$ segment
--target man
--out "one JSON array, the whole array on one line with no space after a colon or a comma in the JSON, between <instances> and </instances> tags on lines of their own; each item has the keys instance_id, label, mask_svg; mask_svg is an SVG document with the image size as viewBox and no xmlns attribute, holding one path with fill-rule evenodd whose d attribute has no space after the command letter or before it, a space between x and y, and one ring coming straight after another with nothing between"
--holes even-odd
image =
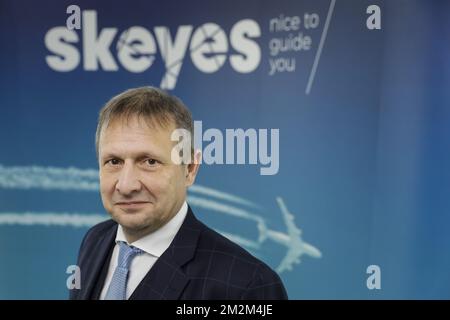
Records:
<instances>
[{"instance_id":1,"label":"man","mask_svg":"<svg viewBox=\"0 0 450 320\"><path fill-rule=\"evenodd\" d=\"M111 99L101 110L96 135L96 146L99 163L100 189L103 205L112 218L95 226L88 231L81 244L78 261L81 273L81 289L71 289L70 299L275 299L287 299L286 292L278 275L267 266L240 247L198 221L186 201L187 188L194 183L199 168L200 152L192 153L195 160L188 163L180 162L181 152L172 152L179 141L172 141L171 136L175 129L184 129L193 136L193 120L189 111L180 100L156 88L143 87L129 90Z\"/></svg>"}]
</instances>

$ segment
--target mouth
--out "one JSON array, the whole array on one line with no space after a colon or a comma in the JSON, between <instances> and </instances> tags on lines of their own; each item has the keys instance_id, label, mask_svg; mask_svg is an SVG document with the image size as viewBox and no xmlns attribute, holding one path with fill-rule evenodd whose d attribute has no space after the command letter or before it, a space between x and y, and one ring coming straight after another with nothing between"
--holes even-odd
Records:
<instances>
[{"instance_id":1,"label":"mouth","mask_svg":"<svg viewBox=\"0 0 450 320\"><path fill-rule=\"evenodd\" d=\"M121 201L123 202L118 202L114 204L124 209L138 209L145 206L151 202L145 201Z\"/></svg>"}]
</instances>

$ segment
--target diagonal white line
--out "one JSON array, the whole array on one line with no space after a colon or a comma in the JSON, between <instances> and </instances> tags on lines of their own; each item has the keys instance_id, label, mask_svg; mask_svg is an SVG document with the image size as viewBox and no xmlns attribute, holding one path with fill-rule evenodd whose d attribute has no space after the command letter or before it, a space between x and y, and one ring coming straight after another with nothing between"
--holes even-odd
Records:
<instances>
[{"instance_id":1,"label":"diagonal white line","mask_svg":"<svg viewBox=\"0 0 450 320\"><path fill-rule=\"evenodd\" d=\"M224 192L196 184L190 186L188 190L197 193L205 195L219 199L232 202L251 207L258 209L261 209L261 206L250 201L244 199L240 197Z\"/></svg>"},{"instance_id":2,"label":"diagonal white line","mask_svg":"<svg viewBox=\"0 0 450 320\"><path fill-rule=\"evenodd\" d=\"M0 225L28 225L61 226L84 227L90 227L98 223L109 219L109 216L105 214L86 214L58 212L46 212L42 213L32 212L15 213L7 212L0 212Z\"/></svg>"},{"instance_id":3,"label":"diagonal white line","mask_svg":"<svg viewBox=\"0 0 450 320\"><path fill-rule=\"evenodd\" d=\"M260 223L264 223L263 219L258 215L252 213L246 210L242 209L226 204L216 201L205 198L194 196L188 196L188 202L193 205L213 210L214 211L222 212L222 213L238 217L252 220L256 221Z\"/></svg>"},{"instance_id":4,"label":"diagonal white line","mask_svg":"<svg viewBox=\"0 0 450 320\"><path fill-rule=\"evenodd\" d=\"M305 93L308 95L310 93L311 89L315 76L318 65L321 55L323 46L327 35L329 24L330 23L334 8L336 0L331 0L330 6L328 12L326 20L322 34L318 49L316 53L315 59L313 65Z\"/></svg>"}]
</instances>

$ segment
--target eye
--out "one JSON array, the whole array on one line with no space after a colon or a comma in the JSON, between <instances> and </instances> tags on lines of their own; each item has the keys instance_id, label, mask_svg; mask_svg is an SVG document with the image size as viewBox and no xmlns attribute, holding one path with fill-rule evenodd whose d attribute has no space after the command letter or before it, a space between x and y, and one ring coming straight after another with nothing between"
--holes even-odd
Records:
<instances>
[{"instance_id":1,"label":"eye","mask_svg":"<svg viewBox=\"0 0 450 320\"><path fill-rule=\"evenodd\" d=\"M121 163L119 159L115 158L111 159L110 159L105 162L106 165L110 165L115 166L119 165Z\"/></svg>"},{"instance_id":2,"label":"eye","mask_svg":"<svg viewBox=\"0 0 450 320\"><path fill-rule=\"evenodd\" d=\"M148 166L156 166L158 163L158 161L154 159L146 159L145 162Z\"/></svg>"}]
</instances>

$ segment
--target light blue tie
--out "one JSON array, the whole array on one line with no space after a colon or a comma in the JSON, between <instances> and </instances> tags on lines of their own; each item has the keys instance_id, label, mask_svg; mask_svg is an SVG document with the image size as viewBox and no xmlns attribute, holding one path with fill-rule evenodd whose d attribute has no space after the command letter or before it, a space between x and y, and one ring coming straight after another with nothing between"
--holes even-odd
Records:
<instances>
[{"instance_id":1,"label":"light blue tie","mask_svg":"<svg viewBox=\"0 0 450 320\"><path fill-rule=\"evenodd\" d=\"M111 282L104 300L126 300L126 294L127 280L129 271L129 267L133 258L137 255L142 253L143 251L137 248L132 246L128 246L126 242L120 241L119 244L120 248L119 253L118 263L113 275Z\"/></svg>"}]
</instances>

